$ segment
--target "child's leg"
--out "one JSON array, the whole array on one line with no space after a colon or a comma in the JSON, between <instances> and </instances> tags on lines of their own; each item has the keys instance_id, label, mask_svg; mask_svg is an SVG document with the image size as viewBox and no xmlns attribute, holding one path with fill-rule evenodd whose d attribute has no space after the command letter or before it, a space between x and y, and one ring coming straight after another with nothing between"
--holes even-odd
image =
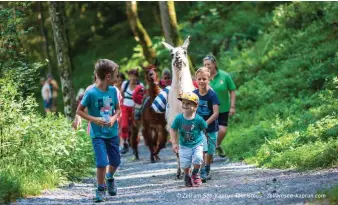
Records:
<instances>
[{"instance_id":1,"label":"child's leg","mask_svg":"<svg viewBox=\"0 0 338 205\"><path fill-rule=\"evenodd\" d=\"M207 159L206 160L208 148L208 143L207 138L203 132L201 133L204 135L203 150L203 160L200 171L201 175L202 182L206 182L206 176L205 167L205 163Z\"/></svg>"},{"instance_id":2,"label":"child's leg","mask_svg":"<svg viewBox=\"0 0 338 205\"><path fill-rule=\"evenodd\" d=\"M199 186L203 183L202 182L199 172L201 165L203 162L203 145L196 146L198 147L193 148L193 152L192 161L193 165L192 176L191 175L192 181L194 186Z\"/></svg>"},{"instance_id":3,"label":"child's leg","mask_svg":"<svg viewBox=\"0 0 338 205\"><path fill-rule=\"evenodd\" d=\"M122 106L122 120L121 124L122 130L121 128L122 134L121 132L122 139L126 142L127 138L128 140L129 124L129 119L130 115L129 117L128 107L124 106Z\"/></svg>"},{"instance_id":4,"label":"child's leg","mask_svg":"<svg viewBox=\"0 0 338 205\"><path fill-rule=\"evenodd\" d=\"M106 167L101 168L103 167L99 168L97 168L97 172L96 174L98 187L105 187L105 180L104 182L106 171Z\"/></svg>"},{"instance_id":5,"label":"child's leg","mask_svg":"<svg viewBox=\"0 0 338 205\"><path fill-rule=\"evenodd\" d=\"M190 187L192 186L192 184L190 176L190 170L192 158L192 149L190 148L184 147L180 145L179 148L179 157L181 168L184 170L185 176L184 175L185 186Z\"/></svg>"},{"instance_id":6,"label":"child's leg","mask_svg":"<svg viewBox=\"0 0 338 205\"><path fill-rule=\"evenodd\" d=\"M109 160L108 173L113 175L119 166L121 162L120 158L119 147L119 138L118 136L107 139L105 139L105 143L107 152L108 160Z\"/></svg>"},{"instance_id":7,"label":"child's leg","mask_svg":"<svg viewBox=\"0 0 338 205\"><path fill-rule=\"evenodd\" d=\"M210 132L212 133L208 133L208 135L210 138L208 141L208 151L206 159L206 163L205 168L207 176L207 179L211 179L210 170L211 169L210 167L213 160L213 158L214 152L215 154L217 140L218 132Z\"/></svg>"},{"instance_id":8,"label":"child's leg","mask_svg":"<svg viewBox=\"0 0 338 205\"><path fill-rule=\"evenodd\" d=\"M98 187L104 187L105 185L105 184L104 180L106 171L106 167L108 164L106 146L103 138L93 138L92 141L94 151L97 170L97 179Z\"/></svg>"},{"instance_id":9,"label":"child's leg","mask_svg":"<svg viewBox=\"0 0 338 205\"><path fill-rule=\"evenodd\" d=\"M115 196L117 193L117 188L115 182L114 175L121 162L120 158L119 145L119 137L117 136L109 139L105 139L106 148L107 150L107 154L109 162L108 171L106 175L106 180L108 192L111 196Z\"/></svg>"},{"instance_id":10,"label":"child's leg","mask_svg":"<svg viewBox=\"0 0 338 205\"><path fill-rule=\"evenodd\" d=\"M183 169L185 174L186 175L190 175L190 168L185 168Z\"/></svg>"}]
</instances>

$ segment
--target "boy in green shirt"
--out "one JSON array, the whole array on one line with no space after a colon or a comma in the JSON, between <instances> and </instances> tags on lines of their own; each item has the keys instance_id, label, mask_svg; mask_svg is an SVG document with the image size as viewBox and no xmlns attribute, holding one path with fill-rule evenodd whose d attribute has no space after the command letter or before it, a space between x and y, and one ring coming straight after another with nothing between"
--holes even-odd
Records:
<instances>
[{"instance_id":1,"label":"boy in green shirt","mask_svg":"<svg viewBox=\"0 0 338 205\"><path fill-rule=\"evenodd\" d=\"M200 116L196 113L199 102L199 98L195 93L189 92L190 93L185 93L178 99L182 101L182 105L183 113L177 115L173 122L171 126L170 135L172 138L172 148L175 153L179 152L179 157L181 166L184 170L185 176L185 185L189 187L194 186L200 186L202 183L200 175L199 170L203 161L203 150L204 136L200 133L207 128L207 124L205 120ZM179 135L179 147L177 144L177 132ZM190 177L190 170L191 164L193 164L193 169Z\"/></svg>"}]
</instances>

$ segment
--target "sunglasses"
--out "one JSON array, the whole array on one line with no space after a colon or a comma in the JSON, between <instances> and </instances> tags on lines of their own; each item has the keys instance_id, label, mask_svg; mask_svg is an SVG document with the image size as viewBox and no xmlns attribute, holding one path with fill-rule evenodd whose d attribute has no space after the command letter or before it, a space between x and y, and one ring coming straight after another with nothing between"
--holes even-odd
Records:
<instances>
[{"instance_id":1,"label":"sunglasses","mask_svg":"<svg viewBox=\"0 0 338 205\"><path fill-rule=\"evenodd\" d=\"M203 59L203 61L206 60L210 60L214 62L216 62L216 60L214 56L208 55Z\"/></svg>"}]
</instances>

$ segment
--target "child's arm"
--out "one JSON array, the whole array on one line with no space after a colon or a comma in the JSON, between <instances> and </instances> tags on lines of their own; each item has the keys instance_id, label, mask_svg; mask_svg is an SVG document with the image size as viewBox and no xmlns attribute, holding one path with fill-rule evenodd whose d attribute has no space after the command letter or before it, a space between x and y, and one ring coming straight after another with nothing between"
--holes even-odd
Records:
<instances>
[{"instance_id":1,"label":"child's arm","mask_svg":"<svg viewBox=\"0 0 338 205\"><path fill-rule=\"evenodd\" d=\"M219 105L215 104L213 106L213 114L209 117L207 121L206 121L208 125L215 121L218 117L219 115Z\"/></svg>"},{"instance_id":2,"label":"child's arm","mask_svg":"<svg viewBox=\"0 0 338 205\"><path fill-rule=\"evenodd\" d=\"M172 128L170 128L170 134L172 145L172 149L174 153L178 153L177 137L177 131Z\"/></svg>"},{"instance_id":3,"label":"child's arm","mask_svg":"<svg viewBox=\"0 0 338 205\"><path fill-rule=\"evenodd\" d=\"M76 114L83 118L100 126L105 126L108 124L100 117L95 117L91 116L85 112L85 107L82 105L80 103L77 109Z\"/></svg>"},{"instance_id":4,"label":"child's arm","mask_svg":"<svg viewBox=\"0 0 338 205\"><path fill-rule=\"evenodd\" d=\"M109 124L110 127L113 126L116 121L120 115L121 112L119 102L117 105L116 103L115 114L109 119L111 119L110 122L110 126Z\"/></svg>"}]
</instances>

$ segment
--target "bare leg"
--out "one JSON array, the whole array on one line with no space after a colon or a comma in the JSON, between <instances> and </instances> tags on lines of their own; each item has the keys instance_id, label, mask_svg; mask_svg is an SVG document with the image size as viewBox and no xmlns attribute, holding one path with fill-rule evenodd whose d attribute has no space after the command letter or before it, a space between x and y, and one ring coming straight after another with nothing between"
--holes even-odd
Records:
<instances>
[{"instance_id":1,"label":"bare leg","mask_svg":"<svg viewBox=\"0 0 338 205\"><path fill-rule=\"evenodd\" d=\"M217 140L217 146L215 147L219 147L221 144L226 135L227 127L225 126L221 126L220 124L219 128Z\"/></svg>"},{"instance_id":2,"label":"bare leg","mask_svg":"<svg viewBox=\"0 0 338 205\"><path fill-rule=\"evenodd\" d=\"M97 183L100 185L105 184L105 180L104 182L106 171L106 167L102 167L104 168L97 168Z\"/></svg>"}]
</instances>

